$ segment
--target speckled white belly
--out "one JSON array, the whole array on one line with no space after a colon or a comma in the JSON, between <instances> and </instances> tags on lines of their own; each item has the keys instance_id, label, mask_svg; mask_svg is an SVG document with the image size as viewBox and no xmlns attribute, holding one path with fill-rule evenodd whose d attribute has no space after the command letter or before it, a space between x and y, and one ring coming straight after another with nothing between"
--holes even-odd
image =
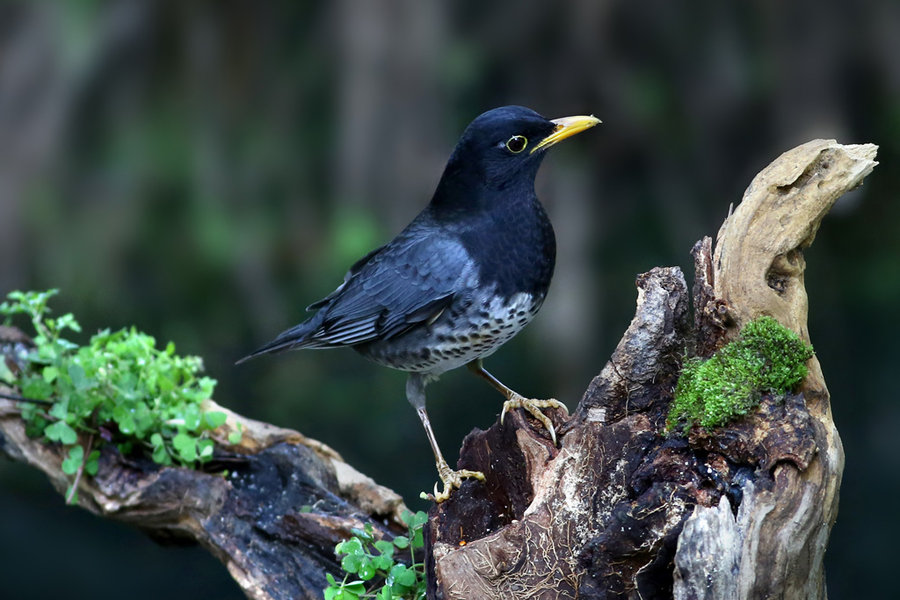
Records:
<instances>
[{"instance_id":1,"label":"speckled white belly","mask_svg":"<svg viewBox=\"0 0 900 600\"><path fill-rule=\"evenodd\" d=\"M506 302L488 293L481 301L474 301L467 307L450 307L430 325L413 330L386 343L377 342L365 350L365 354L375 362L406 371L427 373L435 376L491 354L508 341L533 319L542 304L543 298L534 298L531 294L521 293L514 295Z\"/></svg>"}]
</instances>

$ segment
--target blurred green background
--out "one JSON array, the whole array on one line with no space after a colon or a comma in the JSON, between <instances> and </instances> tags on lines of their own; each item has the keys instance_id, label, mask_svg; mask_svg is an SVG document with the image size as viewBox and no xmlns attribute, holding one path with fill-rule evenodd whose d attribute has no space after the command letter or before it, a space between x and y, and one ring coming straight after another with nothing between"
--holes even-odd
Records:
<instances>
[{"instance_id":1,"label":"blurred green background","mask_svg":"<svg viewBox=\"0 0 900 600\"><path fill-rule=\"evenodd\" d=\"M538 176L538 190L555 224L560 249L555 281L542 313L528 329L487 362L489 369L520 392L539 397L556 396L573 408L593 375L599 372L634 313L634 276L658 265L681 265L691 278L689 248L700 236L713 235L754 174L783 151L815 137L878 143L880 167L829 215L807 257L811 336L827 378L847 458L839 515L825 559L831 600L891 596L890 572L900 521L891 509L900 490L900 409L892 381L898 361L900 282L900 168L900 3L893 0L829 1L722 1L425 2L420 0L232 2L124 1L0 3L0 290L62 288L55 309L75 312L86 331L132 324L205 360L208 372L219 381L215 400L247 416L290 427L330 444L352 464L403 494L413 509L426 507L416 496L437 478L426 438L404 395L404 375L368 363L349 350L293 354L233 367L233 361L304 317L303 307L332 290L355 258L391 237L426 204L458 134L479 112L503 104L524 104L550 117L594 112L605 124L555 149ZM135 531L65 506L39 474L0 460L0 569L4 598L242 598L223 567L199 549L162 549ZM429 387L429 411L451 463L465 433L492 424L502 399L480 381L460 371Z\"/></svg>"}]
</instances>

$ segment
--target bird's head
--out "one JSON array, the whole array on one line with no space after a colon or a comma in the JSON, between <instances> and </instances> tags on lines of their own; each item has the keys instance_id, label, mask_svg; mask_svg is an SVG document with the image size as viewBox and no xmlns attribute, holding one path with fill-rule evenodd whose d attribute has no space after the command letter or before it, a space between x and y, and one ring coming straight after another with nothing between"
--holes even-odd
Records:
<instances>
[{"instance_id":1,"label":"bird's head","mask_svg":"<svg viewBox=\"0 0 900 600\"><path fill-rule=\"evenodd\" d=\"M532 110L521 106L506 106L486 111L468 125L457 144L448 162L435 198L438 203L449 201L455 204L476 201L481 194L523 187L533 189L534 179L546 150L562 140L594 126L601 122L593 116L578 116L549 120Z\"/></svg>"}]
</instances>

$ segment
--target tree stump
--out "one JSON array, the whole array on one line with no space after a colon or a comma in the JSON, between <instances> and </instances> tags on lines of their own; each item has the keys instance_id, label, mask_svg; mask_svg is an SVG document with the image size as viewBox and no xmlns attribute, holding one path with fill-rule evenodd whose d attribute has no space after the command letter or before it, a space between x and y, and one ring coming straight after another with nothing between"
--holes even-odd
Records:
<instances>
[{"instance_id":1,"label":"tree stump","mask_svg":"<svg viewBox=\"0 0 900 600\"><path fill-rule=\"evenodd\" d=\"M464 442L459 467L484 471L487 484L466 483L460 492L431 510L432 595L436 598L639 598L720 599L743 598L826 598L822 557L835 515L844 454L831 416L828 393L818 361L813 357L800 392L781 403L766 397L753 414L710 432L695 427L687 437L664 434L665 417L685 354L710 355L752 318L768 314L809 342L803 249L810 245L823 217L841 194L859 185L875 165L875 145L842 146L833 141L815 140L783 154L753 180L741 203L720 228L714 253L709 237L695 245L694 319L690 319L688 287L679 268L657 268L638 277L637 313L608 363L592 382L570 420L560 425L560 446L555 448L544 433L518 419L515 428L495 425L485 432L473 432Z\"/></svg>"},{"instance_id":2,"label":"tree stump","mask_svg":"<svg viewBox=\"0 0 900 600\"><path fill-rule=\"evenodd\" d=\"M466 481L447 501L432 508L426 532L430 598L477 600L499 598L622 598L647 599L826 598L822 558L835 514L844 456L831 415L829 395L817 359L810 359L808 376L797 393L781 399L765 397L753 413L721 428L667 435L663 427L684 356L709 356L753 317L770 315L808 341L803 249L811 243L823 217L842 193L859 185L875 165L876 147L815 140L783 154L753 180L741 203L720 229L714 251L709 237L694 246L695 278L692 294L679 268L656 268L638 277L637 313L608 363L592 382L569 420L555 412L559 446L518 410L486 431L474 431L464 441L458 467L483 471L487 482ZM353 529L371 523L379 536L400 532L401 498L344 463L334 451L297 433L230 414L223 431L242 425L243 441L220 457L228 462L228 477L124 458L111 448L102 453L99 475L79 481L79 505L93 513L133 524L157 539L196 541L222 560L250 599L321 598L325 572L339 573L332 547ZM0 451L42 470L61 493L67 485L60 448L27 437L15 403L0 399ZM0 330L0 344L9 349L23 340Z\"/></svg>"}]
</instances>

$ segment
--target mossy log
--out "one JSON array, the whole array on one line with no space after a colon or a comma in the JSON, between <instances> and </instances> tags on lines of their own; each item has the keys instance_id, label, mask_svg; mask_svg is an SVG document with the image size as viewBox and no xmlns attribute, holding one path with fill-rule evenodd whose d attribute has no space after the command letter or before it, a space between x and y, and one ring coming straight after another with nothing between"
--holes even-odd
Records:
<instances>
[{"instance_id":1,"label":"mossy log","mask_svg":"<svg viewBox=\"0 0 900 600\"><path fill-rule=\"evenodd\" d=\"M751 414L720 428L665 435L665 420L684 356L709 356L755 317L768 314L809 342L803 251L811 243L824 215L844 192L858 186L875 165L876 147L815 140L783 154L754 178L741 203L721 226L715 247L707 237L693 248L695 275L691 293L679 268L657 268L638 277L637 313L608 363L592 382L570 418L554 412L560 445L554 446L542 429L516 411L486 431L473 431L463 443L458 467L484 471L486 483L468 481L447 501L432 508L426 532L430 598L676 598L681 599L826 598L822 558L835 516L844 454L830 412L830 399L818 361L811 358L807 377L796 393L781 397L765 396ZM245 436L229 477L128 461L110 451L103 454L99 476L80 481L79 504L94 513L131 523L154 536L186 538L198 542L223 561L251 599L320 598L325 570L338 573L331 549L352 528L369 521L385 535L398 525L401 498L346 465L334 451L297 433L230 415L228 427L242 422ZM64 490L69 479L61 473L59 450L26 437L14 404L0 400L0 451L43 470L58 489Z\"/></svg>"},{"instance_id":2,"label":"mossy log","mask_svg":"<svg viewBox=\"0 0 900 600\"><path fill-rule=\"evenodd\" d=\"M79 480L77 504L92 513L136 526L160 543L171 544L199 543L221 561L249 598L257 600L321 599L327 572L337 573L340 566L333 553L334 546L351 535L351 530L371 523L377 535L394 536L407 531L399 516L405 507L400 496L345 463L336 451L297 432L241 417L209 400L205 409L224 411L229 418L221 430L222 440L239 425L243 436L239 445L230 445L203 471L160 466L147 459L125 458L109 445L101 454L98 476ZM64 453L58 445L49 445L28 437L16 403L0 398L0 452L43 471L57 491L63 495L72 477L60 471ZM0 327L0 347L15 339L22 340L20 333ZM12 392L0 385L0 393Z\"/></svg>"}]
</instances>

